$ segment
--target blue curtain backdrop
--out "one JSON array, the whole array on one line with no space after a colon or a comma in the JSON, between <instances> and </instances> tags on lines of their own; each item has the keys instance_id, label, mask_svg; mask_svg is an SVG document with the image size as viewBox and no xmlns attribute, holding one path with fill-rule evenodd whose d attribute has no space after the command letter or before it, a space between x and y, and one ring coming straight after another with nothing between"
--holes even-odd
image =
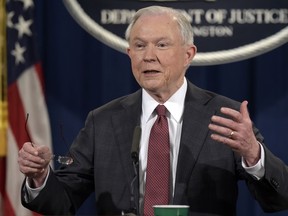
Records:
<instances>
[{"instance_id":1,"label":"blue curtain backdrop","mask_svg":"<svg viewBox=\"0 0 288 216\"><path fill-rule=\"evenodd\" d=\"M131 71L129 57L99 42L79 26L67 11L61 0L48 0L46 1L37 1L35 6L39 17L37 24L40 33L39 37L42 50L43 63L45 76L46 94L52 130L54 150L56 154L64 154L78 131L83 125L88 111L122 95L128 94L138 89L138 85L134 80ZM199 86L240 101L245 99L249 101L249 108L252 119L265 137L267 146L277 155L288 164L288 43L277 49L255 58L235 63L213 66L190 67L187 75L188 79ZM268 215L264 213L250 195L247 190L244 183L239 183L238 216L257 216ZM79 211L78 215L92 215L95 210L93 195ZM67 144L61 140L59 124L63 125L63 131ZM288 211L269 215L288 216Z\"/></svg>"}]
</instances>

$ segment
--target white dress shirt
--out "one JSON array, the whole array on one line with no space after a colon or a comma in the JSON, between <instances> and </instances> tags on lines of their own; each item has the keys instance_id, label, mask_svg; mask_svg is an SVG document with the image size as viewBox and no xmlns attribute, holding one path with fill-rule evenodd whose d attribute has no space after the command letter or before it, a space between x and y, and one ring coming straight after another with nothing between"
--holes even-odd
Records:
<instances>
[{"instance_id":1,"label":"white dress shirt","mask_svg":"<svg viewBox=\"0 0 288 216\"><path fill-rule=\"evenodd\" d=\"M172 180L171 191L173 197L174 191L177 163L182 127L182 119L184 108L184 103L185 97L187 90L187 83L186 78L183 84L164 104L167 110L167 116L169 131L170 150L171 176ZM145 187L146 177L146 173L148 153L148 147L149 141L150 131L153 125L156 120L157 116L155 109L159 103L156 101L143 89L142 94L142 103L141 126L142 131L140 143L139 161L140 199L140 209L144 208L143 207L143 203Z\"/></svg>"}]
</instances>

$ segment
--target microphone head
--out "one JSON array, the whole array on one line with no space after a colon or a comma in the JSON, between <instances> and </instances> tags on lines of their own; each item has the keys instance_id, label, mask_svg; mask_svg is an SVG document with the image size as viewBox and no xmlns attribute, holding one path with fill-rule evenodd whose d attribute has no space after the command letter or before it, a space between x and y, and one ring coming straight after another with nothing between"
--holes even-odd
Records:
<instances>
[{"instance_id":1,"label":"microphone head","mask_svg":"<svg viewBox=\"0 0 288 216\"><path fill-rule=\"evenodd\" d=\"M136 126L133 133L133 137L131 151L131 156L132 158L135 162L138 161L139 157L139 147L141 135L141 128L140 126Z\"/></svg>"}]
</instances>

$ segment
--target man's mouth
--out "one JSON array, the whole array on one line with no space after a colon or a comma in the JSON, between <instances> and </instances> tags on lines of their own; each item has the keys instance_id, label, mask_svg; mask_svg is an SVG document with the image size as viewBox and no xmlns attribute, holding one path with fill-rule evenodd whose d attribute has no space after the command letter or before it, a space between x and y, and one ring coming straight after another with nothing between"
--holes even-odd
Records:
<instances>
[{"instance_id":1,"label":"man's mouth","mask_svg":"<svg viewBox=\"0 0 288 216\"><path fill-rule=\"evenodd\" d=\"M147 74L152 74L159 73L159 71L155 70L145 70L144 73Z\"/></svg>"}]
</instances>

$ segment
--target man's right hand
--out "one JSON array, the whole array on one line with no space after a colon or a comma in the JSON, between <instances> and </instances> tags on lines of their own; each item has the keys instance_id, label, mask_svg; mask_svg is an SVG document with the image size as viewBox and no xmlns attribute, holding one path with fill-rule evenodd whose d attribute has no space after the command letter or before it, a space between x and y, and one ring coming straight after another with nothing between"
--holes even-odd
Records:
<instances>
[{"instance_id":1,"label":"man's right hand","mask_svg":"<svg viewBox=\"0 0 288 216\"><path fill-rule=\"evenodd\" d=\"M47 146L43 145L37 145L33 143L33 144L30 142L26 142L20 150L19 149L18 158L19 170L27 177L33 181L29 182L32 183L31 187L35 187L35 188L39 187L43 184L48 173L49 165L51 158L52 160L52 155L51 151Z\"/></svg>"}]
</instances>

